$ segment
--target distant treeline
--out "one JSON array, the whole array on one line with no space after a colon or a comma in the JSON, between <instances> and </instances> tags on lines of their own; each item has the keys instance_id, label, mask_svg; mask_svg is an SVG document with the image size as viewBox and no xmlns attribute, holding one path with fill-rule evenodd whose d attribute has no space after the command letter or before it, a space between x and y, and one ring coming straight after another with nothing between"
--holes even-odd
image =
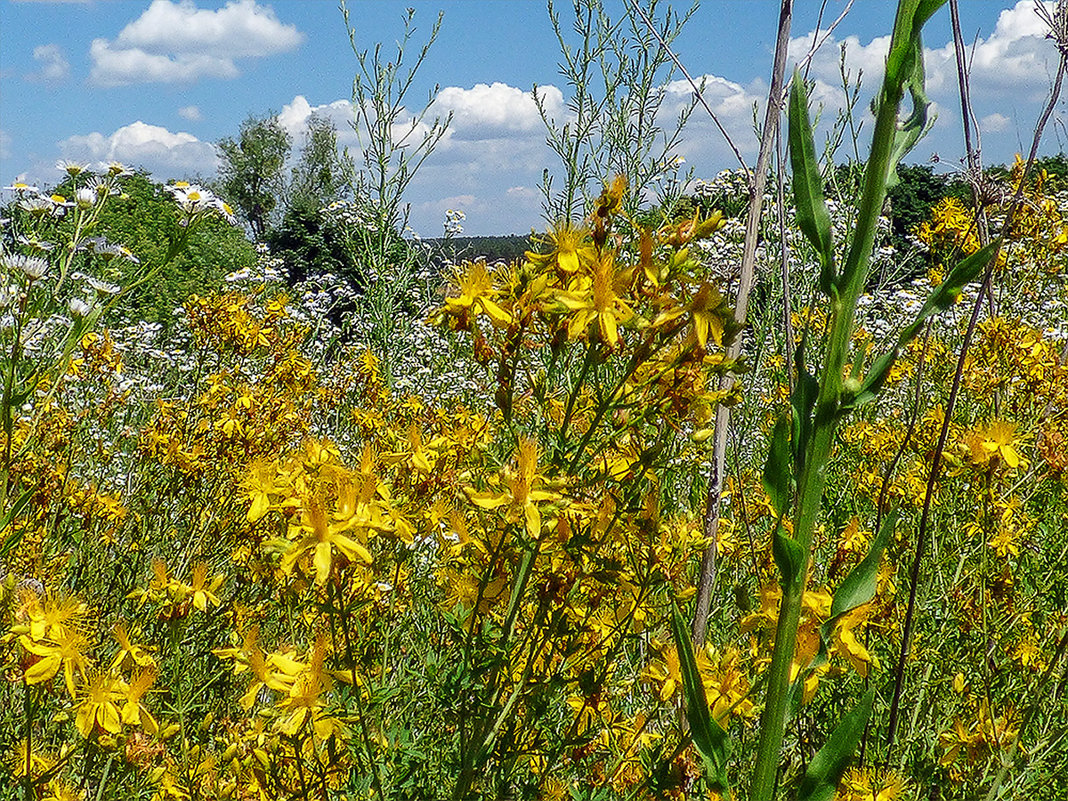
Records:
<instances>
[{"instance_id":1,"label":"distant treeline","mask_svg":"<svg viewBox=\"0 0 1068 801\"><path fill-rule=\"evenodd\" d=\"M530 235L511 234L496 236L464 236L445 239L423 240L435 246L435 250L444 253L446 258L452 261L475 260L484 259L490 263L501 261L509 262L523 258L525 252L534 248Z\"/></svg>"}]
</instances>

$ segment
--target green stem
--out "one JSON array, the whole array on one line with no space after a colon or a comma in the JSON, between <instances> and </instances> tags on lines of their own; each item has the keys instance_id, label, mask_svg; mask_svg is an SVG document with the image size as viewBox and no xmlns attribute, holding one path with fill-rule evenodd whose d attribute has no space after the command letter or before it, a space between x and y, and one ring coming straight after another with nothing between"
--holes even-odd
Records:
<instances>
[{"instance_id":1,"label":"green stem","mask_svg":"<svg viewBox=\"0 0 1068 801\"><path fill-rule=\"evenodd\" d=\"M844 269L832 295L830 336L812 421L812 432L802 456L792 534L803 555L801 566L794 576L784 577L782 596L755 765L752 792L752 801L771 801L774 796L785 731L791 667L794 656L803 595L806 587L816 520L820 510L828 463L837 424L843 367L847 362L857 300L866 280L878 222L886 194L886 184L891 169L898 110L903 93L902 50L909 47L918 0L900 0L865 178L857 218L857 223Z\"/></svg>"}]
</instances>

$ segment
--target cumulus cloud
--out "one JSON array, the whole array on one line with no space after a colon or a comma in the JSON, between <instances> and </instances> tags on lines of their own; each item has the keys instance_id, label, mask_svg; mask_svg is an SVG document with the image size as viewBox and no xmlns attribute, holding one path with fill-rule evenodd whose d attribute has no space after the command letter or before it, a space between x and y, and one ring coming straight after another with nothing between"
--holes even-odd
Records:
<instances>
[{"instance_id":1,"label":"cumulus cloud","mask_svg":"<svg viewBox=\"0 0 1068 801\"><path fill-rule=\"evenodd\" d=\"M31 80L49 82L58 82L68 77L70 72L70 64L66 59L59 45L54 43L50 43L34 47L32 55L34 60L40 64L40 70L27 76Z\"/></svg>"},{"instance_id":2,"label":"cumulus cloud","mask_svg":"<svg viewBox=\"0 0 1068 801\"><path fill-rule=\"evenodd\" d=\"M308 120L313 114L331 121L338 135L338 143L343 146L355 144L357 139L351 123L353 119L352 105L350 101L341 99L326 103L312 106L304 95L296 95L292 101L284 106L277 116L280 125L293 137L293 141L299 144L306 131Z\"/></svg>"},{"instance_id":3,"label":"cumulus cloud","mask_svg":"<svg viewBox=\"0 0 1068 801\"><path fill-rule=\"evenodd\" d=\"M204 77L227 79L238 77L239 72L232 60L203 55L183 54L150 54L138 48L117 48L104 39L94 39L89 51L93 64L89 79L98 86L119 86L140 83L169 83L192 82Z\"/></svg>"},{"instance_id":4,"label":"cumulus cloud","mask_svg":"<svg viewBox=\"0 0 1068 801\"><path fill-rule=\"evenodd\" d=\"M1031 102L1041 100L1046 94L1055 71L1058 55L1055 47L1047 38L1048 28L1036 13L1033 0L1018 0L1013 7L1000 12L993 31L987 37L979 37L968 46L972 100L1001 101L1024 96ZM809 76L816 81L814 99L827 105L839 105L843 99L839 62L842 46L846 52L846 66L853 81L860 77L869 95L882 75L884 62L889 49L890 36L881 36L864 43L854 36L838 39L832 34L812 59ZM951 107L951 95L957 92L957 82L954 44L951 40L937 46L925 48L924 57L927 92L935 99L941 98L943 105ZM791 60L798 61L808 52L816 33L812 32L791 40L789 54ZM1053 2L1044 3L1052 12ZM823 39L826 32L819 32L818 38Z\"/></svg>"},{"instance_id":5,"label":"cumulus cloud","mask_svg":"<svg viewBox=\"0 0 1068 801\"><path fill-rule=\"evenodd\" d=\"M1011 119L1003 114L995 112L985 116L980 121L980 126L983 132L992 133L1002 132L1008 130L1011 124Z\"/></svg>"},{"instance_id":6,"label":"cumulus cloud","mask_svg":"<svg viewBox=\"0 0 1068 801\"><path fill-rule=\"evenodd\" d=\"M71 136L57 144L64 158L88 161L117 161L153 172L160 179L213 172L218 161L214 145L201 141L191 134L183 132L174 133L163 127L137 121L118 129L110 135L94 132L84 135Z\"/></svg>"},{"instance_id":7,"label":"cumulus cloud","mask_svg":"<svg viewBox=\"0 0 1068 801\"><path fill-rule=\"evenodd\" d=\"M109 86L156 82L168 83L192 82L204 77L232 78L240 74L235 60L273 55L293 50L303 42L305 37L295 26L281 23L270 7L259 6L255 0L230 0L223 8L215 10L199 9L192 0L153 0L148 9L138 18L124 27L113 41L103 38L94 39L90 48L92 63L90 79L96 85Z\"/></svg>"},{"instance_id":8,"label":"cumulus cloud","mask_svg":"<svg viewBox=\"0 0 1068 801\"><path fill-rule=\"evenodd\" d=\"M444 117L451 112L454 137L469 138L488 138L492 135L503 135L543 130L543 123L532 91L524 91L501 82L490 84L479 83L470 89L454 86L443 87L439 92L430 113ZM548 85L538 89L538 96L549 117L560 117L564 107L562 93L556 86Z\"/></svg>"},{"instance_id":9,"label":"cumulus cloud","mask_svg":"<svg viewBox=\"0 0 1068 801\"><path fill-rule=\"evenodd\" d=\"M181 117L187 120L194 121L199 121L203 119L202 113L198 106L194 105L190 105L179 108L177 113Z\"/></svg>"}]
</instances>

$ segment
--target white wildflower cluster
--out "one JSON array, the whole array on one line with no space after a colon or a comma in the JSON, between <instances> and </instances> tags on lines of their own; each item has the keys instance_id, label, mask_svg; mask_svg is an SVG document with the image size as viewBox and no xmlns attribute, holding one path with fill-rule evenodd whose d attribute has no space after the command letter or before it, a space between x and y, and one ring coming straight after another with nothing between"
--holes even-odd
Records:
<instances>
[{"instance_id":1,"label":"white wildflower cluster","mask_svg":"<svg viewBox=\"0 0 1068 801\"><path fill-rule=\"evenodd\" d=\"M223 200L210 191L197 184L190 184L182 180L163 187L171 193L183 214L180 224L184 227L189 225L195 220L208 214L217 214L230 224L236 224L236 218L232 208Z\"/></svg>"},{"instance_id":2,"label":"white wildflower cluster","mask_svg":"<svg viewBox=\"0 0 1068 801\"><path fill-rule=\"evenodd\" d=\"M443 226L445 236L454 236L462 234L464 230L463 226L463 222L466 218L466 214L461 210L451 209L446 210Z\"/></svg>"},{"instance_id":3,"label":"white wildflower cluster","mask_svg":"<svg viewBox=\"0 0 1068 801\"><path fill-rule=\"evenodd\" d=\"M696 197L703 200L709 200L725 196L747 197L749 190L749 181L745 171L740 169L720 171L712 180L697 179L693 182L690 188L691 193Z\"/></svg>"},{"instance_id":4,"label":"white wildflower cluster","mask_svg":"<svg viewBox=\"0 0 1068 801\"><path fill-rule=\"evenodd\" d=\"M366 230L371 233L377 232L378 222L367 203L350 199L334 201L319 211L325 221L348 231Z\"/></svg>"}]
</instances>

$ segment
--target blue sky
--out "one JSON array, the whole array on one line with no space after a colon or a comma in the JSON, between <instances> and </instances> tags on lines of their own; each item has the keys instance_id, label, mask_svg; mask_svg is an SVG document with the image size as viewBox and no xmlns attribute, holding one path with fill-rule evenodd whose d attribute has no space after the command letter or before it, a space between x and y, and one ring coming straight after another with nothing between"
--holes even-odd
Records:
<instances>
[{"instance_id":1,"label":"blue sky","mask_svg":"<svg viewBox=\"0 0 1068 801\"><path fill-rule=\"evenodd\" d=\"M0 0L0 181L57 182L57 159L116 160L150 169L157 179L211 177L215 168L214 141L234 135L247 115L276 112L299 146L307 115L316 110L336 121L343 142L359 152L349 104L356 65L341 15L334 0L65 0ZM542 89L551 113L563 123L569 91L558 71L560 52L543 0L349 0L358 46L394 49L407 7L415 8L416 42L423 42L440 10L445 13L441 32L412 88L409 111L417 109L437 84L441 91L433 112L454 114L451 129L408 190L412 227L424 236L440 235L445 209L463 209L467 234L521 233L542 225L538 185L545 169L559 174L560 163L544 144L545 132L530 94L535 85ZM1052 80L1057 54L1029 0L962 0L964 38L973 43L972 90L987 163L1004 163L1024 147ZM706 97L748 161L754 161L753 104L765 101L778 9L776 0L703 0L675 45L690 74L707 77ZM871 90L880 74L896 4L883 0L859 0L814 58L811 71L826 122L843 100L837 68L842 43L853 74L862 69L864 89ZM925 38L928 85L939 119L911 157L919 162L938 152L943 167L957 165L963 152L948 6L929 23ZM699 179L737 164L705 112L695 111L676 152ZM801 57L811 44L821 2L801 0L795 3L791 62ZM664 119L687 102L691 92L677 74L666 86ZM1047 153L1061 150L1065 135L1060 109L1044 145ZM827 0L824 27L846 7L845 0ZM560 0L556 5L569 34L573 2ZM624 0L604 0L613 17L623 16Z\"/></svg>"}]
</instances>

